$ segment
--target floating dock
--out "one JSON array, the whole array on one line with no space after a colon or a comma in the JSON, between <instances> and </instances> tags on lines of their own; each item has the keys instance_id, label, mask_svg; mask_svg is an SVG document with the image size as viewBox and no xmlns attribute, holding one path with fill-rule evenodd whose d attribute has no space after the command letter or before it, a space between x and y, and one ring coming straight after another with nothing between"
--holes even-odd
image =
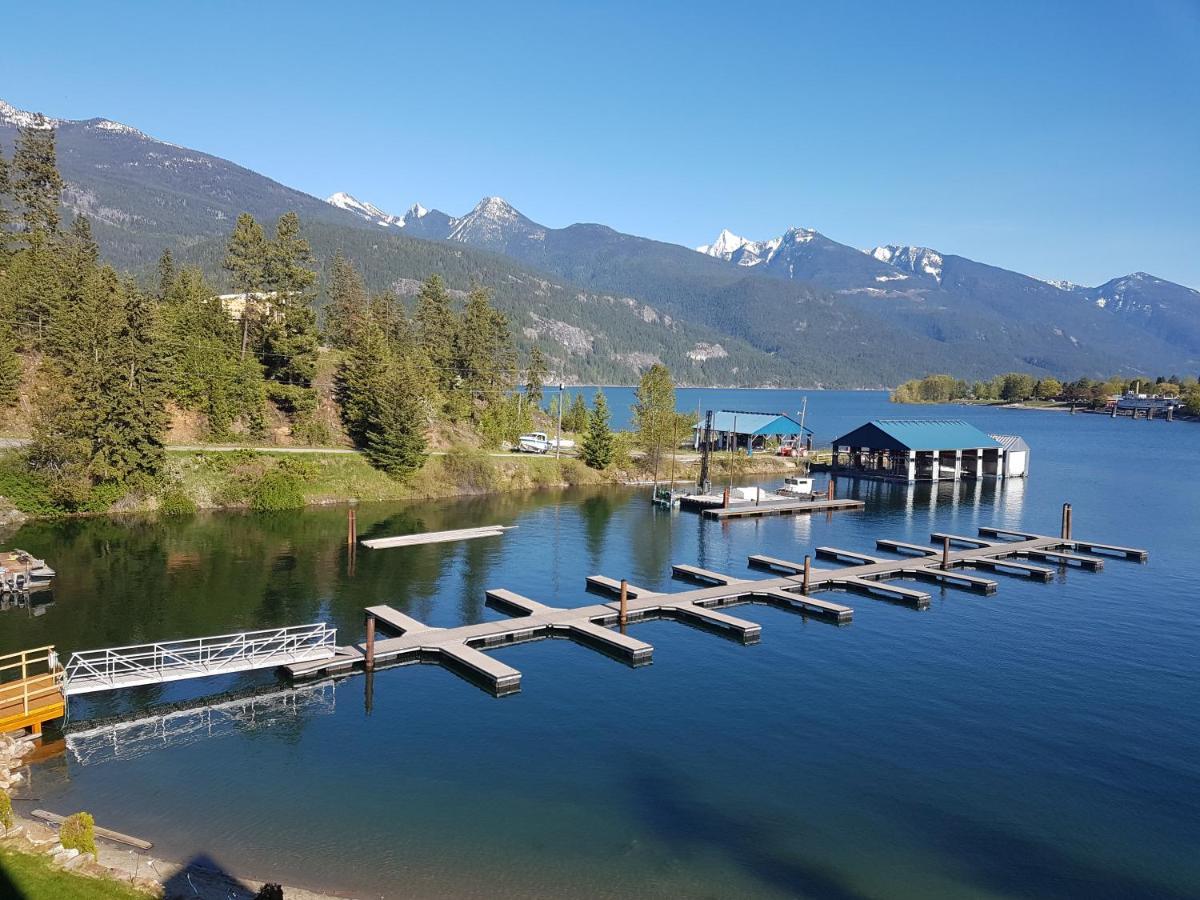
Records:
<instances>
[{"instance_id":1,"label":"floating dock","mask_svg":"<svg viewBox=\"0 0 1200 900\"><path fill-rule=\"evenodd\" d=\"M898 579L932 581L945 587L991 595L998 583L960 570L986 567L996 573L1048 579L1058 570L1021 561L1032 558L1099 571L1103 560L1072 552L1086 547L1097 553L1143 561L1149 557L1145 550L1058 537L980 528L980 539L937 532L930 536L941 548L881 539L878 548L902 555L893 560L833 547L818 547L817 556L854 563L836 568L813 568L810 557L800 562L762 555L748 556L748 565L773 570L776 576L762 579L741 578L688 564L673 565L673 575L705 586L678 592L651 591L608 576L593 575L586 578L586 589L620 599L579 607L556 607L499 587L485 592L488 605L514 618L449 628L431 627L385 604L366 608L367 640L340 648L329 658L285 664L284 670L296 680L342 675L382 666L427 663L442 664L499 697L520 691L521 672L484 652L493 648L548 638L566 638L599 651L633 667L652 661L653 647L624 633L625 624L654 619L673 619L752 645L761 639L761 626L722 611L732 606L751 604L771 605L837 625L852 622L853 608L811 594L831 590L852 592L922 610L930 607L930 593L887 581ZM375 639L375 627L391 635Z\"/></svg>"},{"instance_id":2,"label":"floating dock","mask_svg":"<svg viewBox=\"0 0 1200 900\"><path fill-rule=\"evenodd\" d=\"M846 511L863 509L866 504L862 501L847 499L820 499L816 500L793 500L731 503L729 507L705 507L700 512L705 518L721 520L770 516L804 514L826 511Z\"/></svg>"}]
</instances>

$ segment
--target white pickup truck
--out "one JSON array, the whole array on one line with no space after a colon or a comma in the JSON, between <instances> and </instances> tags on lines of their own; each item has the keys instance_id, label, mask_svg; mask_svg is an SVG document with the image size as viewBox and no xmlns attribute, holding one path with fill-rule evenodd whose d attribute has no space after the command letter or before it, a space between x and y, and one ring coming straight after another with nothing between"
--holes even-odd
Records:
<instances>
[{"instance_id":1,"label":"white pickup truck","mask_svg":"<svg viewBox=\"0 0 1200 900\"><path fill-rule=\"evenodd\" d=\"M514 449L521 452L545 454L557 448L563 450L574 448L575 442L571 440L558 440L548 437L545 433L537 432L520 435L517 445Z\"/></svg>"}]
</instances>

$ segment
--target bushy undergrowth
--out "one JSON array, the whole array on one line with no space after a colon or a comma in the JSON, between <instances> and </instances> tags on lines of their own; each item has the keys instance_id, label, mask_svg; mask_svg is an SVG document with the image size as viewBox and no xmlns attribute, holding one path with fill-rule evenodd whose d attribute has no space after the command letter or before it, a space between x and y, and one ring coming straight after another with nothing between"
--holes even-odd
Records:
<instances>
[{"instance_id":1,"label":"bushy undergrowth","mask_svg":"<svg viewBox=\"0 0 1200 900\"><path fill-rule=\"evenodd\" d=\"M92 815L86 812L79 812L65 818L60 828L60 842L65 849L77 849L80 853L90 853L94 855L96 851L94 836L94 819Z\"/></svg>"},{"instance_id":2,"label":"bushy undergrowth","mask_svg":"<svg viewBox=\"0 0 1200 900\"><path fill-rule=\"evenodd\" d=\"M466 492L485 493L496 489L498 479L495 465L491 457L485 452L472 448L459 446L451 449L443 458L443 467L447 475L457 487Z\"/></svg>"}]
</instances>

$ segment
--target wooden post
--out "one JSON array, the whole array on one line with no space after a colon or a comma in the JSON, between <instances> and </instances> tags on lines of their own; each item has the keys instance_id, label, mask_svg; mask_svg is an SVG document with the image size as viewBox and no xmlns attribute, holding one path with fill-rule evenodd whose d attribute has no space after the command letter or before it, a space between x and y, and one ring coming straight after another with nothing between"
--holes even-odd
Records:
<instances>
[{"instance_id":1,"label":"wooden post","mask_svg":"<svg viewBox=\"0 0 1200 900\"><path fill-rule=\"evenodd\" d=\"M730 498L730 490L727 486L723 491L723 496L722 507L726 509L729 508Z\"/></svg>"},{"instance_id":2,"label":"wooden post","mask_svg":"<svg viewBox=\"0 0 1200 900\"><path fill-rule=\"evenodd\" d=\"M1064 503L1062 507L1062 515L1060 533L1060 537L1066 540L1069 536L1069 525L1068 525L1070 505L1069 503Z\"/></svg>"},{"instance_id":3,"label":"wooden post","mask_svg":"<svg viewBox=\"0 0 1200 900\"><path fill-rule=\"evenodd\" d=\"M353 547L356 543L356 508L350 505L347 512L347 545Z\"/></svg>"},{"instance_id":4,"label":"wooden post","mask_svg":"<svg viewBox=\"0 0 1200 900\"><path fill-rule=\"evenodd\" d=\"M811 566L811 555L806 554L804 558L804 562L802 586L802 592L806 595L810 592Z\"/></svg>"},{"instance_id":5,"label":"wooden post","mask_svg":"<svg viewBox=\"0 0 1200 900\"><path fill-rule=\"evenodd\" d=\"M948 536L943 536L942 570L949 570L950 539Z\"/></svg>"},{"instance_id":6,"label":"wooden post","mask_svg":"<svg viewBox=\"0 0 1200 900\"><path fill-rule=\"evenodd\" d=\"M626 579L622 579L620 586L619 613L619 624L623 629L627 623L627 611L628 589L628 584Z\"/></svg>"},{"instance_id":7,"label":"wooden post","mask_svg":"<svg viewBox=\"0 0 1200 900\"><path fill-rule=\"evenodd\" d=\"M835 486L834 479L831 477L828 483L827 488L827 500L832 501L835 497Z\"/></svg>"},{"instance_id":8,"label":"wooden post","mask_svg":"<svg viewBox=\"0 0 1200 900\"><path fill-rule=\"evenodd\" d=\"M1066 525L1064 537L1068 540L1071 540L1072 536L1073 516L1073 510L1070 504L1066 504Z\"/></svg>"},{"instance_id":9,"label":"wooden post","mask_svg":"<svg viewBox=\"0 0 1200 900\"><path fill-rule=\"evenodd\" d=\"M375 635L375 617L369 613L366 618L366 651L365 668L369 671L373 669L374 665Z\"/></svg>"}]
</instances>

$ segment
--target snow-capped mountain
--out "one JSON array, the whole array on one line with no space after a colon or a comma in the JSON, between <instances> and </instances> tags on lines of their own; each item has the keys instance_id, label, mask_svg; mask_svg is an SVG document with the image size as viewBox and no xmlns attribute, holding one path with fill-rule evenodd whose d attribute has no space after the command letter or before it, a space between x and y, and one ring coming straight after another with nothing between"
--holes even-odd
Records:
<instances>
[{"instance_id":1,"label":"snow-capped mountain","mask_svg":"<svg viewBox=\"0 0 1200 900\"><path fill-rule=\"evenodd\" d=\"M451 220L447 239L503 252L511 242L544 241L546 229L523 215L501 197L492 196L483 198L467 215Z\"/></svg>"},{"instance_id":2,"label":"snow-capped mountain","mask_svg":"<svg viewBox=\"0 0 1200 900\"><path fill-rule=\"evenodd\" d=\"M944 261L941 254L928 248L915 246L887 245L876 247L867 253L877 260L914 273L920 272L930 276L940 283Z\"/></svg>"},{"instance_id":3,"label":"snow-capped mountain","mask_svg":"<svg viewBox=\"0 0 1200 900\"><path fill-rule=\"evenodd\" d=\"M361 201L346 192L337 192L326 198L326 202L336 207L353 213L367 220L385 227L404 227L404 217L394 215L385 212L369 202ZM418 206L422 210L422 215L424 210Z\"/></svg>"}]
</instances>

